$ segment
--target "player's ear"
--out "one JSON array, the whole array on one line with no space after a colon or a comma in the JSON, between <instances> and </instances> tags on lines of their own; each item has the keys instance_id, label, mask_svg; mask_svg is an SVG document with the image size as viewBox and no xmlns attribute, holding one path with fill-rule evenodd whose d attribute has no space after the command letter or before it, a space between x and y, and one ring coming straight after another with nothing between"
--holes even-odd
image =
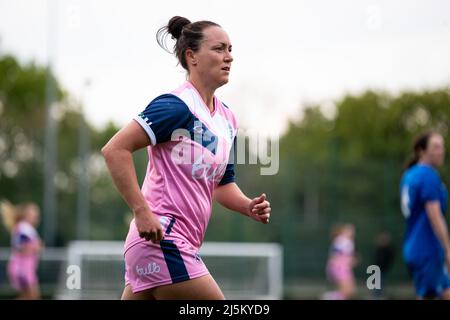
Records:
<instances>
[{"instance_id":1,"label":"player's ear","mask_svg":"<svg viewBox=\"0 0 450 320\"><path fill-rule=\"evenodd\" d=\"M198 63L195 52L191 49L190 48L186 49L186 60L188 61L190 65L194 65L194 66Z\"/></svg>"}]
</instances>

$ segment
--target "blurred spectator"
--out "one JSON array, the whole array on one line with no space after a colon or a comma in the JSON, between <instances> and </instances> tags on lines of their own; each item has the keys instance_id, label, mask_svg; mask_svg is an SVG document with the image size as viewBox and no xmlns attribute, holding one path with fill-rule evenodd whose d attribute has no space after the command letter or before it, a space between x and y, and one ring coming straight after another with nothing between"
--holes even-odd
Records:
<instances>
[{"instance_id":1,"label":"blurred spectator","mask_svg":"<svg viewBox=\"0 0 450 320\"><path fill-rule=\"evenodd\" d=\"M375 247L374 264L380 268L381 272L381 289L374 289L373 293L376 299L383 299L384 289L386 285L386 276L393 264L395 256L395 249L392 243L391 236L388 232L381 232L376 236L375 241Z\"/></svg>"}]
</instances>

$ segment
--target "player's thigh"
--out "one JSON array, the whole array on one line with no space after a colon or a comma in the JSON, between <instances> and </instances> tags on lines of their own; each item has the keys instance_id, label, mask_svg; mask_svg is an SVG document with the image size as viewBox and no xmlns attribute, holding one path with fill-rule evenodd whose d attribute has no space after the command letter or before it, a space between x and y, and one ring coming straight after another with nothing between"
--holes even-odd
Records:
<instances>
[{"instance_id":1,"label":"player's thigh","mask_svg":"<svg viewBox=\"0 0 450 320\"><path fill-rule=\"evenodd\" d=\"M160 286L153 289L152 293L155 298L159 300L224 300L225 298L222 292L213 277L209 274L194 279L188 280L173 284Z\"/></svg>"},{"instance_id":2,"label":"player's thigh","mask_svg":"<svg viewBox=\"0 0 450 320\"><path fill-rule=\"evenodd\" d=\"M122 292L121 300L155 300L154 296L152 294L151 289L146 290L135 293L133 293L130 285L127 285L124 289L123 294Z\"/></svg>"}]
</instances>

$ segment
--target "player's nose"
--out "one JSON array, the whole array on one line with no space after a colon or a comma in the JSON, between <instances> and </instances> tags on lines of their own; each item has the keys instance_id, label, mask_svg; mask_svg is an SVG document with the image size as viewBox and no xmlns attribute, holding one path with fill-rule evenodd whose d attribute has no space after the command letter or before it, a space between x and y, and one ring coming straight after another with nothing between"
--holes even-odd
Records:
<instances>
[{"instance_id":1,"label":"player's nose","mask_svg":"<svg viewBox=\"0 0 450 320\"><path fill-rule=\"evenodd\" d=\"M234 59L231 53L229 52L228 51L225 57L224 61L228 63L231 63Z\"/></svg>"}]
</instances>

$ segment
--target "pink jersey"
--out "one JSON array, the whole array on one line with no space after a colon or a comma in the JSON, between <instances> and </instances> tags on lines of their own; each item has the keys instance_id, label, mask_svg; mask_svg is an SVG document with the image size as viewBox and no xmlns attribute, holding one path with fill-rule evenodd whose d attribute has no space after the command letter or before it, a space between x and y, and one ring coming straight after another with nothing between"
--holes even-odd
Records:
<instances>
[{"instance_id":1,"label":"pink jersey","mask_svg":"<svg viewBox=\"0 0 450 320\"><path fill-rule=\"evenodd\" d=\"M12 255L14 256L18 255L23 257L23 253L21 253L21 249L22 249L24 245L30 244L34 244L40 241L39 235L34 227L29 223L25 221L20 221L14 228L12 232L11 244L12 250ZM38 254L33 254L34 257Z\"/></svg>"},{"instance_id":2,"label":"pink jersey","mask_svg":"<svg viewBox=\"0 0 450 320\"><path fill-rule=\"evenodd\" d=\"M354 244L353 240L347 237L343 236L337 236L333 241L330 250L330 257L341 256L348 256L353 257L354 253Z\"/></svg>"},{"instance_id":3,"label":"pink jersey","mask_svg":"<svg viewBox=\"0 0 450 320\"><path fill-rule=\"evenodd\" d=\"M187 81L169 94L164 94L154 99L140 115L135 118L149 136L152 145L148 147L149 162L142 188L142 192L153 213L159 217L167 240L171 238L185 241L195 248L201 247L212 209L212 195L215 187L234 181L233 153L237 129L237 124L233 113L218 98L214 96L214 110L212 114L191 82ZM133 219L125 245L125 250L138 243L147 240L140 238Z\"/></svg>"},{"instance_id":4,"label":"pink jersey","mask_svg":"<svg viewBox=\"0 0 450 320\"><path fill-rule=\"evenodd\" d=\"M354 254L354 244L353 240L347 237L343 236L337 236L333 241L330 250L329 257L327 265L327 272L328 278L332 281L341 281L349 280L353 279L353 273L352 273Z\"/></svg>"}]
</instances>

